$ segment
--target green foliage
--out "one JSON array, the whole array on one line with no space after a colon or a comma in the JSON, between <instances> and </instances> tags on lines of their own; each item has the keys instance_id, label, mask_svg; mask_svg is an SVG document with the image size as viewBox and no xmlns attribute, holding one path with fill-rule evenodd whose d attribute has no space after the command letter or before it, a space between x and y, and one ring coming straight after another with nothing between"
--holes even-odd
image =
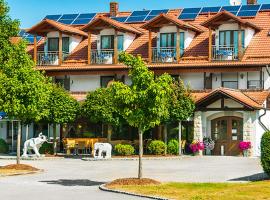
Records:
<instances>
[{"instance_id":1,"label":"green foliage","mask_svg":"<svg viewBox=\"0 0 270 200\"><path fill-rule=\"evenodd\" d=\"M147 148L148 148L148 150L151 154L156 155L163 155L165 153L166 145L163 141L158 140L155 140L151 141Z\"/></svg>"},{"instance_id":2,"label":"green foliage","mask_svg":"<svg viewBox=\"0 0 270 200\"><path fill-rule=\"evenodd\" d=\"M113 102L113 98L111 88L101 88L91 92L89 92L85 101L82 106L82 115L88 119L90 121L95 123L100 122L107 124L114 125L119 125L120 121L120 116Z\"/></svg>"},{"instance_id":3,"label":"green foliage","mask_svg":"<svg viewBox=\"0 0 270 200\"><path fill-rule=\"evenodd\" d=\"M261 142L261 163L264 170L266 174L268 174L270 177L270 131L267 132L266 131L262 137Z\"/></svg>"},{"instance_id":4,"label":"green foliage","mask_svg":"<svg viewBox=\"0 0 270 200\"><path fill-rule=\"evenodd\" d=\"M52 89L52 92L51 92L49 101L47 105L47 109L49 110L49 113L45 120L51 123L60 124L71 122L75 120L79 110L79 105L78 103L65 89L58 85L54 84L51 85Z\"/></svg>"},{"instance_id":5,"label":"green foliage","mask_svg":"<svg viewBox=\"0 0 270 200\"><path fill-rule=\"evenodd\" d=\"M8 145L5 140L1 139L0 140L0 153L8 153L9 148Z\"/></svg>"},{"instance_id":6,"label":"green foliage","mask_svg":"<svg viewBox=\"0 0 270 200\"><path fill-rule=\"evenodd\" d=\"M136 152L135 151L134 147L128 144L117 144L117 146L116 144L114 148L116 155L118 155L127 156L132 155Z\"/></svg>"},{"instance_id":7,"label":"green foliage","mask_svg":"<svg viewBox=\"0 0 270 200\"><path fill-rule=\"evenodd\" d=\"M43 144L40 148L39 152L42 154L48 154L53 155L54 154L53 145L54 144L48 143L44 142L46 143L43 143Z\"/></svg>"},{"instance_id":8,"label":"green foliage","mask_svg":"<svg viewBox=\"0 0 270 200\"><path fill-rule=\"evenodd\" d=\"M33 68L34 64L31 58L26 51L26 42L22 41L17 44L11 43L11 38L17 36L19 31L19 22L16 20L12 20L8 15L9 9L4 0L0 0L0 72L0 110L6 112L9 117L13 117L23 121L24 123L28 123L31 121L37 121L48 115L48 111L45 107L49 99L50 89L47 83L51 81L41 73Z\"/></svg>"},{"instance_id":9,"label":"green foliage","mask_svg":"<svg viewBox=\"0 0 270 200\"><path fill-rule=\"evenodd\" d=\"M167 148L168 154L177 155L179 154L179 142L177 140L173 139L171 140L170 140L167 146Z\"/></svg>"},{"instance_id":10,"label":"green foliage","mask_svg":"<svg viewBox=\"0 0 270 200\"><path fill-rule=\"evenodd\" d=\"M153 72L149 70L143 61L140 57L135 57L131 55L125 53L121 53L119 57L120 62L124 63L125 65L130 67L129 75L132 81L131 87L119 82L113 83L111 87L112 87L113 99L120 113L127 122L132 126L137 128L143 132L160 124L162 119L169 116L168 106L170 93L172 92L170 86L172 82L172 78L167 74L163 74L156 79Z\"/></svg>"}]
</instances>

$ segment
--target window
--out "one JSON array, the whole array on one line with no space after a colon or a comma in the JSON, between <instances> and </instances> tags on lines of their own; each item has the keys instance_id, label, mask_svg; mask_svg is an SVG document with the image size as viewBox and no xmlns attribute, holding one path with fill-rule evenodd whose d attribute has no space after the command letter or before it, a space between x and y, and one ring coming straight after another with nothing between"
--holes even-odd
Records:
<instances>
[{"instance_id":1,"label":"window","mask_svg":"<svg viewBox=\"0 0 270 200\"><path fill-rule=\"evenodd\" d=\"M115 77L113 76L101 76L100 80L101 86L102 88L106 88L107 87L109 82L113 80L114 80Z\"/></svg>"},{"instance_id":2,"label":"window","mask_svg":"<svg viewBox=\"0 0 270 200\"><path fill-rule=\"evenodd\" d=\"M68 91L70 90L70 77L68 76L64 76L66 77L55 77L55 83L60 85Z\"/></svg>"},{"instance_id":3,"label":"window","mask_svg":"<svg viewBox=\"0 0 270 200\"><path fill-rule=\"evenodd\" d=\"M160 36L160 47L168 47L166 48L174 47L175 49L176 45L177 37L176 38L176 33L161 33ZM184 36L184 32L180 32L180 55L182 56L184 52L184 47L185 41L184 43L185 38Z\"/></svg>"},{"instance_id":4,"label":"window","mask_svg":"<svg viewBox=\"0 0 270 200\"><path fill-rule=\"evenodd\" d=\"M48 38L48 51L56 52L59 51L59 38ZM69 37L63 37L62 40L62 50L63 52L67 52L68 54L69 50Z\"/></svg>"},{"instance_id":5,"label":"window","mask_svg":"<svg viewBox=\"0 0 270 200\"><path fill-rule=\"evenodd\" d=\"M102 35L101 38L101 49L114 49L114 35ZM124 49L123 45L124 43L124 39L123 35L118 35L118 49L119 51L123 51Z\"/></svg>"},{"instance_id":6,"label":"window","mask_svg":"<svg viewBox=\"0 0 270 200\"><path fill-rule=\"evenodd\" d=\"M231 73L229 72L227 73L221 73L222 87L234 89L238 89L238 73L231 72Z\"/></svg>"},{"instance_id":7,"label":"window","mask_svg":"<svg viewBox=\"0 0 270 200\"><path fill-rule=\"evenodd\" d=\"M222 87L234 89L238 89L238 81L222 81Z\"/></svg>"}]
</instances>

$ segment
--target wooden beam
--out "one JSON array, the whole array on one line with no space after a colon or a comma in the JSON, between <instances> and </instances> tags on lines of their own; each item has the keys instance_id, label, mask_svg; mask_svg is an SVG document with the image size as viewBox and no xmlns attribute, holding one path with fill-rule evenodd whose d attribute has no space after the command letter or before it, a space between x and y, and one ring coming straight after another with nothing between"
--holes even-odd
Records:
<instances>
[{"instance_id":1,"label":"wooden beam","mask_svg":"<svg viewBox=\"0 0 270 200\"><path fill-rule=\"evenodd\" d=\"M34 55L32 56L34 56L33 60L34 60L35 65L37 65L37 35L34 35Z\"/></svg>"},{"instance_id":2,"label":"wooden beam","mask_svg":"<svg viewBox=\"0 0 270 200\"><path fill-rule=\"evenodd\" d=\"M238 60L239 60L243 59L241 58L242 56L242 39L241 26L242 25L238 24Z\"/></svg>"},{"instance_id":3,"label":"wooden beam","mask_svg":"<svg viewBox=\"0 0 270 200\"><path fill-rule=\"evenodd\" d=\"M208 52L209 56L209 62L213 61L212 60L212 44L213 46L212 41L212 29L213 28L209 27L209 54Z\"/></svg>"},{"instance_id":4,"label":"wooden beam","mask_svg":"<svg viewBox=\"0 0 270 200\"><path fill-rule=\"evenodd\" d=\"M180 61L180 56L181 58L180 51L180 41L181 43L180 38L180 32L179 27L177 27L177 31L176 38L177 36L176 41L176 55L177 63L181 62Z\"/></svg>"},{"instance_id":5,"label":"wooden beam","mask_svg":"<svg viewBox=\"0 0 270 200\"><path fill-rule=\"evenodd\" d=\"M91 62L91 32L88 32L88 63L90 66Z\"/></svg>"},{"instance_id":6,"label":"wooden beam","mask_svg":"<svg viewBox=\"0 0 270 200\"><path fill-rule=\"evenodd\" d=\"M59 32L59 59L58 64L61 65L62 65L63 59L63 55L62 46L63 48L62 39L62 32Z\"/></svg>"},{"instance_id":7,"label":"wooden beam","mask_svg":"<svg viewBox=\"0 0 270 200\"><path fill-rule=\"evenodd\" d=\"M112 63L117 64L118 64L118 32L115 28L114 41L114 62Z\"/></svg>"},{"instance_id":8,"label":"wooden beam","mask_svg":"<svg viewBox=\"0 0 270 200\"><path fill-rule=\"evenodd\" d=\"M148 60L149 58L148 62L151 63L152 63L152 31L150 28L149 30L148 45Z\"/></svg>"}]
</instances>

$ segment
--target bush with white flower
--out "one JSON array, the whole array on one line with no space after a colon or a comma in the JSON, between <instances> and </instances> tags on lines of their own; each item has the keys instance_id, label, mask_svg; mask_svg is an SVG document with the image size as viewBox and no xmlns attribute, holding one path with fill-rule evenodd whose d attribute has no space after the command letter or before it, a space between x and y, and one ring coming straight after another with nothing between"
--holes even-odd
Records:
<instances>
[{"instance_id":1,"label":"bush with white flower","mask_svg":"<svg viewBox=\"0 0 270 200\"><path fill-rule=\"evenodd\" d=\"M215 145L215 144L214 140L209 137L204 137L203 140L204 145L205 149L205 150L209 150L212 151L214 149Z\"/></svg>"}]
</instances>

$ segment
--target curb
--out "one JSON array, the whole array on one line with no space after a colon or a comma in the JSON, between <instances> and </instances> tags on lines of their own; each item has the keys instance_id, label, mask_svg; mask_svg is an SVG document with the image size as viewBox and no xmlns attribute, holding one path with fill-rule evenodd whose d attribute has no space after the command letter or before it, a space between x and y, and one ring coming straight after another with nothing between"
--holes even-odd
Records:
<instances>
[{"instance_id":1,"label":"curb","mask_svg":"<svg viewBox=\"0 0 270 200\"><path fill-rule=\"evenodd\" d=\"M116 160L125 161L136 161L140 159L135 157L134 158L130 158L126 157L127 158L115 158L103 159L87 158L83 158L80 160L87 161L118 161ZM182 157L164 157L166 158L158 157L144 157L141 159L146 160L181 160L184 158Z\"/></svg>"},{"instance_id":2,"label":"curb","mask_svg":"<svg viewBox=\"0 0 270 200\"><path fill-rule=\"evenodd\" d=\"M155 196L142 195L130 192L127 192L119 190L110 189L105 186L107 184L103 184L99 186L99 189L103 191L116 193L120 194L124 194L126 195L139 197L144 198L159 200L168 200L170 199L166 198Z\"/></svg>"},{"instance_id":3,"label":"curb","mask_svg":"<svg viewBox=\"0 0 270 200\"><path fill-rule=\"evenodd\" d=\"M41 158L34 157L30 158L32 157L26 158L22 158L21 156L20 160L27 161L36 161L51 160L56 160L65 159L61 157L39 157ZM0 160L14 160L18 159L16 157L6 156L0 156Z\"/></svg>"}]
</instances>

